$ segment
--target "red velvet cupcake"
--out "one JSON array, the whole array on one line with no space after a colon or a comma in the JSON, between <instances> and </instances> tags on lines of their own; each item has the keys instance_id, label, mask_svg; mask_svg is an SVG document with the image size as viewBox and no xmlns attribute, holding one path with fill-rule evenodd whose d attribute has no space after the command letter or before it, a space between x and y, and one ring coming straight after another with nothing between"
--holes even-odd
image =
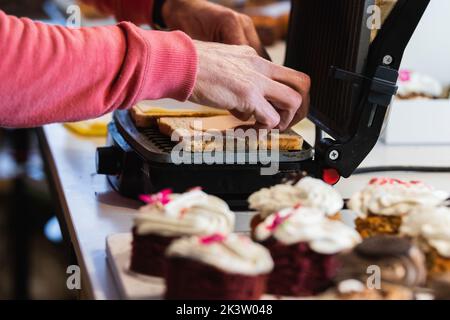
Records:
<instances>
[{"instance_id":1,"label":"red velvet cupcake","mask_svg":"<svg viewBox=\"0 0 450 320\"><path fill-rule=\"evenodd\" d=\"M344 204L342 196L331 186L321 180L310 177L304 177L293 184L281 184L268 188L264 188L252 194L248 200L250 209L257 211L251 222L251 227L253 231L258 224L262 222L270 215L284 209L300 205L319 209L322 214L333 220L340 220L341 217L340 212Z\"/></svg>"},{"instance_id":2,"label":"red velvet cupcake","mask_svg":"<svg viewBox=\"0 0 450 320\"><path fill-rule=\"evenodd\" d=\"M166 299L177 300L258 300L265 291L267 276L273 268L273 262L267 249L260 245L253 242L247 237L234 234L228 236L216 235L204 237L189 237L177 240L172 243L167 252L168 260L168 266L166 276Z\"/></svg>"},{"instance_id":3,"label":"red velvet cupcake","mask_svg":"<svg viewBox=\"0 0 450 320\"><path fill-rule=\"evenodd\" d=\"M132 249L130 268L131 271L154 276L164 276L166 264L165 252L172 241L184 236L201 235L207 235L217 233L228 234L234 230L235 217L225 202L216 197L208 195L197 188L183 194L172 194L168 189L158 194L141 198L149 204L141 208L134 221Z\"/></svg>"},{"instance_id":4,"label":"red velvet cupcake","mask_svg":"<svg viewBox=\"0 0 450 320\"><path fill-rule=\"evenodd\" d=\"M317 209L297 206L296 208L285 209L270 216L256 227L254 234L255 239L268 248L274 260L274 268L268 279L268 293L283 296L312 296L324 291L333 285L333 280L339 266L336 254L349 249L360 242L360 237L356 231L341 222L328 219Z\"/></svg>"}]
</instances>

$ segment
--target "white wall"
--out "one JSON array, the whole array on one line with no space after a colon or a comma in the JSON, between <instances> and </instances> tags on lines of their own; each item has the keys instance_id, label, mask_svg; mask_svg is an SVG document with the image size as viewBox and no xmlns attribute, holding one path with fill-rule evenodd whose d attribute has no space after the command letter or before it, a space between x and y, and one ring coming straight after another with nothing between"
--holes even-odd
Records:
<instances>
[{"instance_id":1,"label":"white wall","mask_svg":"<svg viewBox=\"0 0 450 320\"><path fill-rule=\"evenodd\" d=\"M431 75L445 83L450 85L450 0L432 0L408 47L403 60L402 68L406 68Z\"/></svg>"}]
</instances>

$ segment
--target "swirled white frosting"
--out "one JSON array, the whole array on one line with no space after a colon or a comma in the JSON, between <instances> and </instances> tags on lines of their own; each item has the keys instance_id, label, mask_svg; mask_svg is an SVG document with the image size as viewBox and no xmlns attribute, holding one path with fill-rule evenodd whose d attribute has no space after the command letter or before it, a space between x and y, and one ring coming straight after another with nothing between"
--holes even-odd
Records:
<instances>
[{"instance_id":1,"label":"swirled white frosting","mask_svg":"<svg viewBox=\"0 0 450 320\"><path fill-rule=\"evenodd\" d=\"M269 215L285 208L293 207L298 204L305 206L317 208L329 216L336 214L343 206L343 200L340 194L331 186L320 180L309 177L305 177L299 181L296 185L282 184L269 188L263 189L251 195L248 200L251 208L259 212L263 219Z\"/></svg>"},{"instance_id":2,"label":"swirled white frosting","mask_svg":"<svg viewBox=\"0 0 450 320\"><path fill-rule=\"evenodd\" d=\"M159 202L143 206L134 221L137 233L141 235L150 234L156 234L164 236L169 236L206 235L219 232L225 234L227 234L233 231L235 222L235 216L226 203L217 197L209 195L200 190L195 190L180 194L170 194L170 202L164 205Z\"/></svg>"},{"instance_id":3,"label":"swirled white frosting","mask_svg":"<svg viewBox=\"0 0 450 320\"><path fill-rule=\"evenodd\" d=\"M429 76L415 72L407 70L402 70L400 73L400 79L398 83L398 95L402 97L407 97L413 94L423 95L436 98L442 96L444 90L443 86L440 82L433 78Z\"/></svg>"},{"instance_id":4,"label":"swirled white frosting","mask_svg":"<svg viewBox=\"0 0 450 320\"><path fill-rule=\"evenodd\" d=\"M256 227L255 232L255 238L259 241L263 241L272 237L284 244L289 245L304 242L308 243L310 248L314 251L323 254L334 254L353 247L361 241L359 234L353 229L341 222L327 219L317 208L301 207L284 209L276 213L271 215Z\"/></svg>"},{"instance_id":5,"label":"swirled white frosting","mask_svg":"<svg viewBox=\"0 0 450 320\"><path fill-rule=\"evenodd\" d=\"M214 235L209 238L196 236L182 238L173 242L168 249L166 254L170 257L178 257L191 259L217 268L228 273L241 274L252 276L269 273L273 268L273 261L269 252L266 248L252 241L247 237L235 234L231 234L225 237L218 235Z\"/></svg>"},{"instance_id":6,"label":"swirled white frosting","mask_svg":"<svg viewBox=\"0 0 450 320\"><path fill-rule=\"evenodd\" d=\"M395 216L400 216L405 215L415 207L420 205L433 206L438 206L447 200L450 195L448 192L436 190L425 184L417 181L405 182L397 179L381 178L374 178L366 187L352 196L348 204L349 208L359 214L360 217L366 217L369 213L378 215Z\"/></svg>"},{"instance_id":7,"label":"swirled white frosting","mask_svg":"<svg viewBox=\"0 0 450 320\"><path fill-rule=\"evenodd\" d=\"M360 281L355 279L350 279L342 281L338 284L337 289L339 293L344 294L360 293L365 291L367 287Z\"/></svg>"},{"instance_id":8,"label":"swirled white frosting","mask_svg":"<svg viewBox=\"0 0 450 320\"><path fill-rule=\"evenodd\" d=\"M450 208L446 207L418 207L411 211L409 215L403 219L400 231L401 234L417 238L425 239L427 243L437 251L442 257L450 258Z\"/></svg>"}]
</instances>

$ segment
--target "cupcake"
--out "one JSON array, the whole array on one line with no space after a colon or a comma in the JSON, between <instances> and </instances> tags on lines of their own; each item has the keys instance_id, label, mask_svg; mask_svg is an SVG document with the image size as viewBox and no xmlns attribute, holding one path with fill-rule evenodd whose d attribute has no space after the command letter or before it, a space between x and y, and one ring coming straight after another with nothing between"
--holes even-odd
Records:
<instances>
[{"instance_id":1,"label":"cupcake","mask_svg":"<svg viewBox=\"0 0 450 320\"><path fill-rule=\"evenodd\" d=\"M427 261L427 265L430 277L441 277L442 275L450 273L450 208L446 207L418 207L411 212L404 220L400 229L401 234L411 237L416 240L419 246L423 249L426 254Z\"/></svg>"},{"instance_id":2,"label":"cupcake","mask_svg":"<svg viewBox=\"0 0 450 320\"><path fill-rule=\"evenodd\" d=\"M168 258L168 266L166 276L166 299L177 300L183 299L196 300L254 300L259 299L265 291L267 276L273 268L273 262L269 252L262 246L253 242L247 237L241 235L231 234L227 236L217 234L204 237L199 236L187 237L174 241L168 249L166 254Z\"/></svg>"},{"instance_id":3,"label":"cupcake","mask_svg":"<svg viewBox=\"0 0 450 320\"><path fill-rule=\"evenodd\" d=\"M328 219L323 215L319 209L300 206L293 208L284 209L268 217L256 227L254 234L255 239L269 249L275 264L273 272L269 275L268 286L268 293L285 296L309 296L318 294L329 288L333 284L332 280L335 276L339 265L336 258L337 254L350 249L360 241L360 236L356 231L341 222Z\"/></svg>"},{"instance_id":4,"label":"cupcake","mask_svg":"<svg viewBox=\"0 0 450 320\"><path fill-rule=\"evenodd\" d=\"M248 200L250 209L257 211L251 223L253 228L270 215L286 208L290 208L299 204L305 206L316 208L328 217L339 221L340 217L339 211L343 208L344 203L341 195L331 186L321 180L309 177L304 177L294 184L280 184L270 188L265 188L258 191L251 195Z\"/></svg>"},{"instance_id":5,"label":"cupcake","mask_svg":"<svg viewBox=\"0 0 450 320\"><path fill-rule=\"evenodd\" d=\"M213 234L219 232L226 235L234 230L235 217L225 202L218 198L207 194L199 189L195 189L182 194L172 194L170 190L165 190L155 195L140 197L148 203L140 209L138 214L134 220L131 262L130 269L135 272L156 276L163 276L166 259L164 253L173 240L185 236Z\"/></svg>"},{"instance_id":6,"label":"cupcake","mask_svg":"<svg viewBox=\"0 0 450 320\"><path fill-rule=\"evenodd\" d=\"M437 80L427 75L422 74L408 70L401 70L399 76L398 90L397 97L400 99L434 99L445 98L445 89L443 85Z\"/></svg>"},{"instance_id":7,"label":"cupcake","mask_svg":"<svg viewBox=\"0 0 450 320\"><path fill-rule=\"evenodd\" d=\"M415 299L414 292L410 289L402 286L396 285L389 283L382 283L381 288L377 290L368 288L364 283L358 280L354 279L348 279L350 280L345 280L339 283L334 291L334 295L337 299L342 300L411 300Z\"/></svg>"},{"instance_id":8,"label":"cupcake","mask_svg":"<svg viewBox=\"0 0 450 320\"><path fill-rule=\"evenodd\" d=\"M373 178L366 187L352 196L348 204L349 209L354 211L359 215L355 221L356 228L363 238L381 234L386 234L397 235L403 219L413 208L423 205L434 206L439 206L447 200L450 194L447 192L436 190L419 181L415 181L405 182L398 179L382 178Z\"/></svg>"},{"instance_id":9,"label":"cupcake","mask_svg":"<svg viewBox=\"0 0 450 320\"><path fill-rule=\"evenodd\" d=\"M373 237L366 239L349 252L339 255L338 259L341 266L338 271L335 280L338 283L346 280L355 279L365 283L374 275L375 270L371 271L370 267L377 266L379 269L379 281L383 284L391 284L401 286L407 288L414 288L424 285L426 281L427 272L425 264L425 257L421 251L410 239L393 236L382 235ZM377 289L382 289L382 285Z\"/></svg>"}]
</instances>

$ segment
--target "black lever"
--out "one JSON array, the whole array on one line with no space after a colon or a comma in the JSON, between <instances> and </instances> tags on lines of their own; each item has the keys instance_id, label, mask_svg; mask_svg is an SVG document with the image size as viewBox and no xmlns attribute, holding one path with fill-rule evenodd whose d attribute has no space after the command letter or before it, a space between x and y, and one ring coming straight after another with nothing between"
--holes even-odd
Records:
<instances>
[{"instance_id":1,"label":"black lever","mask_svg":"<svg viewBox=\"0 0 450 320\"><path fill-rule=\"evenodd\" d=\"M388 105L393 97L397 93L398 87L396 84L398 73L396 70L380 65L373 79L366 76L338 68L333 66L330 70L332 75L335 79L353 83L355 85L361 85L365 82L370 83L370 93L368 98L369 102L380 105Z\"/></svg>"}]
</instances>

